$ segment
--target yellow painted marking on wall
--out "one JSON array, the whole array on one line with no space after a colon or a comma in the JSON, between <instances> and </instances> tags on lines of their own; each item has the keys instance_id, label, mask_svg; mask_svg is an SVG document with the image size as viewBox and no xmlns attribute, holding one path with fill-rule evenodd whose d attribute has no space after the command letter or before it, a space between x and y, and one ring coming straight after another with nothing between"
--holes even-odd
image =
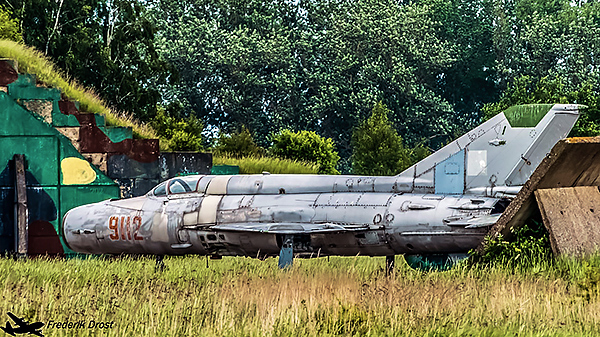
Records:
<instances>
[{"instance_id":1,"label":"yellow painted marking on wall","mask_svg":"<svg viewBox=\"0 0 600 337\"><path fill-rule=\"evenodd\" d=\"M88 161L79 158L73 157L69 157L65 158L61 161L61 169L63 177L63 184L67 185L84 184L89 184L96 180L96 173Z\"/></svg>"}]
</instances>

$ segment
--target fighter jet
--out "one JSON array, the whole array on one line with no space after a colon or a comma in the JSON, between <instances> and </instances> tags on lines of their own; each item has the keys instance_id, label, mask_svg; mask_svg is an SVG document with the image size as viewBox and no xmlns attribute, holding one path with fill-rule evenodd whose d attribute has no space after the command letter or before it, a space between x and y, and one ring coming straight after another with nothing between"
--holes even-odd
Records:
<instances>
[{"instance_id":1,"label":"fighter jet","mask_svg":"<svg viewBox=\"0 0 600 337\"><path fill-rule=\"evenodd\" d=\"M109 200L72 209L64 216L62 228L67 245L76 252L95 254L143 254L166 255L201 254L216 257L241 255L255 257L280 256L280 266L290 265L292 256L392 256L403 253L407 259L424 258L449 262L477 247L525 182L556 142L567 136L579 116L580 105L516 105L497 115L396 176L316 175L272 175L266 172L261 175L195 175L172 178L158 185L142 197L119 200Z\"/></svg>"},{"instance_id":2,"label":"fighter jet","mask_svg":"<svg viewBox=\"0 0 600 337\"><path fill-rule=\"evenodd\" d=\"M45 325L41 322L31 323L31 324L9 312L8 311L8 315L19 327L13 327L8 320L5 327L0 327L3 331L12 336L16 336L16 334L34 334L38 336L43 337L43 335L40 329Z\"/></svg>"}]
</instances>

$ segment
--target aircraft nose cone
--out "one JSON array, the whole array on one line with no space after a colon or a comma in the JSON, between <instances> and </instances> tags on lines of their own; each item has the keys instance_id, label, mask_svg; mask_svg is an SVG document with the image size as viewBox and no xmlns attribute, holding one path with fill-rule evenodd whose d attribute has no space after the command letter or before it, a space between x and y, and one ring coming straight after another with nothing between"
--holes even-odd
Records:
<instances>
[{"instance_id":1,"label":"aircraft nose cone","mask_svg":"<svg viewBox=\"0 0 600 337\"><path fill-rule=\"evenodd\" d=\"M85 205L70 210L64 215L62 223L63 235L67 246L71 249L77 252L87 253L84 242L89 242L90 241L85 239L93 235L95 238L95 233L94 224L89 222L89 218L92 205Z\"/></svg>"}]
</instances>

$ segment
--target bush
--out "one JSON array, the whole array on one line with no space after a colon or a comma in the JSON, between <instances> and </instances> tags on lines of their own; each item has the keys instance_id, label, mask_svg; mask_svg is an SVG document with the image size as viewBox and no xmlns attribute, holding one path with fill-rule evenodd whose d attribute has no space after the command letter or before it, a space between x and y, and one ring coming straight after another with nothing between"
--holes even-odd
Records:
<instances>
[{"instance_id":1,"label":"bush","mask_svg":"<svg viewBox=\"0 0 600 337\"><path fill-rule=\"evenodd\" d=\"M384 175L394 175L400 173L411 165L411 153L405 149L402 143L402 139L397 133L389 121L388 116L389 109L379 101L372 110L372 115L355 129L352 138L353 151L352 158L352 165L354 174L379 176ZM419 158L425 154L422 147L415 148L414 158Z\"/></svg>"},{"instance_id":2,"label":"bush","mask_svg":"<svg viewBox=\"0 0 600 337\"><path fill-rule=\"evenodd\" d=\"M200 151L203 149L202 140L202 132L204 128L203 123L194 116L190 116L184 119L170 116L166 113L164 108L158 107L156 116L152 119L150 124L162 139L168 142L168 148L175 151Z\"/></svg>"},{"instance_id":3,"label":"bush","mask_svg":"<svg viewBox=\"0 0 600 337\"><path fill-rule=\"evenodd\" d=\"M335 169L340 158L338 154L335 150L335 144L331 138L324 138L312 131L303 131L295 132L286 129L272 136L273 144L269 152L273 155L282 158L308 162L313 162L318 164L318 174L339 174L339 172Z\"/></svg>"},{"instance_id":4,"label":"bush","mask_svg":"<svg viewBox=\"0 0 600 337\"><path fill-rule=\"evenodd\" d=\"M220 134L217 145L214 149L214 154L219 155L227 155L235 158L250 157L254 156L259 157L265 155L265 150L257 145L256 144L250 132L244 125L240 131L230 135Z\"/></svg>"},{"instance_id":5,"label":"bush","mask_svg":"<svg viewBox=\"0 0 600 337\"><path fill-rule=\"evenodd\" d=\"M19 20L11 18L12 12L8 9L3 6L0 6L0 39L5 39L17 42L22 42L23 38L19 28L20 24Z\"/></svg>"},{"instance_id":6,"label":"bush","mask_svg":"<svg viewBox=\"0 0 600 337\"><path fill-rule=\"evenodd\" d=\"M510 266L533 266L542 261L547 261L552 259L552 254L549 237L549 234L542 223L530 218L521 228L512 230L512 240L505 240L500 234L497 238L491 239L487 238L485 244L485 251L479 256L474 256L475 262L492 263L499 263Z\"/></svg>"}]
</instances>

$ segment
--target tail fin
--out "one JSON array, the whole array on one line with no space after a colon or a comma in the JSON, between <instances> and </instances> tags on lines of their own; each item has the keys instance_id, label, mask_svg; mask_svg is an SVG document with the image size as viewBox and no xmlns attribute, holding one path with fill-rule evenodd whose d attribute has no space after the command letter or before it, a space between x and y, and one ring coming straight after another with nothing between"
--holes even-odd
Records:
<instances>
[{"instance_id":1,"label":"tail fin","mask_svg":"<svg viewBox=\"0 0 600 337\"><path fill-rule=\"evenodd\" d=\"M514 106L497 115L401 173L400 177L412 177L415 190L431 191L432 186L436 194L459 194L497 186L519 186L524 184L545 156L559 140L567 136L579 117L579 105L551 104L537 104Z\"/></svg>"},{"instance_id":2,"label":"tail fin","mask_svg":"<svg viewBox=\"0 0 600 337\"><path fill-rule=\"evenodd\" d=\"M5 328L0 326L0 330L1 329L6 333L12 335L10 336L15 336L14 329L13 329L11 324L7 320Z\"/></svg>"}]
</instances>

